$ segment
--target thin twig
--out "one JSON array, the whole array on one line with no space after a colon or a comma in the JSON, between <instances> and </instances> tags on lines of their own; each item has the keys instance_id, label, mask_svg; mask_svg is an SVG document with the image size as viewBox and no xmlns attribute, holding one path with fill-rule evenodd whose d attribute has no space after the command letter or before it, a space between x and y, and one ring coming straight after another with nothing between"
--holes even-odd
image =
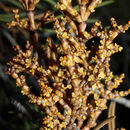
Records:
<instances>
[{"instance_id":1,"label":"thin twig","mask_svg":"<svg viewBox=\"0 0 130 130\"><path fill-rule=\"evenodd\" d=\"M116 105L115 102L112 101L109 107L108 114L108 118L114 116L115 116L115 109ZM115 130L115 119L113 119L108 125L108 130Z\"/></svg>"},{"instance_id":2,"label":"thin twig","mask_svg":"<svg viewBox=\"0 0 130 130\"><path fill-rule=\"evenodd\" d=\"M110 117L106 119L95 127L93 130L98 130L110 122L114 119L115 119L116 116L111 116L113 117Z\"/></svg>"}]
</instances>

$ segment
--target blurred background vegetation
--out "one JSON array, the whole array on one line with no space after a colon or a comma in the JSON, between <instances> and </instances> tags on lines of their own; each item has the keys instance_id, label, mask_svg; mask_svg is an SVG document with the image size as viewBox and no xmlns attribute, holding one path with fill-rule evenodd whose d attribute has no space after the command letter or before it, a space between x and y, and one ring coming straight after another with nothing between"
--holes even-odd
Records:
<instances>
[{"instance_id":1,"label":"blurred background vegetation","mask_svg":"<svg viewBox=\"0 0 130 130\"><path fill-rule=\"evenodd\" d=\"M13 19L12 16L12 9L19 8L20 12L20 17L22 18L26 17L26 13L24 12L22 7L18 0L0 0L0 130L36 130L40 127L37 122L38 118L44 115L38 109L35 105L28 103L27 98L21 95L20 89L15 87L15 81L6 74L7 68L6 64L9 59L15 55L15 53L12 48L12 46L19 44L23 49L27 39L29 41L29 33L21 28L13 28L9 30L7 27L7 22L9 22ZM110 23L109 20L112 16L117 20L118 24L123 24L127 23L130 19L130 0L104 0L102 4L97 7L95 13L93 13L88 21L88 28L97 20L101 20L104 27L109 28ZM111 69L114 73L116 75L123 73L125 73L126 77L123 84L118 88L125 90L130 88L130 56L129 58L130 52L130 30L125 34L121 34L116 38L114 42L116 42L125 48L121 53L118 53L111 57ZM130 116L130 108L123 105L117 103L116 108L116 128L119 128L123 127L129 130L130 125L128 115ZM52 10L59 19L63 14L53 7L55 6L57 0L41 0L37 7L35 11L35 15L41 14L47 10ZM50 22L42 26L39 31L39 44L45 44L46 37L51 36L54 40L57 44L56 34L53 28L53 24ZM98 122L105 119L107 116L107 110L102 112L104 113L99 117ZM107 127L103 127L102 130L107 130ZM78 11L75 1L74 6ZM130 96L124 97L130 100Z\"/></svg>"}]
</instances>

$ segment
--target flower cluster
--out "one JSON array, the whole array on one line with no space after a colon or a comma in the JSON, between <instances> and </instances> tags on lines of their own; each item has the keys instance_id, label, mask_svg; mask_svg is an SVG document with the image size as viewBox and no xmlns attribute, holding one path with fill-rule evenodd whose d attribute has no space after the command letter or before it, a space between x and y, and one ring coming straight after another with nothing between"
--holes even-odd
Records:
<instances>
[{"instance_id":1,"label":"flower cluster","mask_svg":"<svg viewBox=\"0 0 130 130\"><path fill-rule=\"evenodd\" d=\"M15 10L13 10L14 16L13 14L13 18L16 20L14 20L9 23L8 24L8 28L10 28L14 26L16 26L20 27L24 29L27 29L28 27L28 23L26 19L24 19L20 20L18 12L20 11L17 9Z\"/></svg>"},{"instance_id":2,"label":"flower cluster","mask_svg":"<svg viewBox=\"0 0 130 130\"><path fill-rule=\"evenodd\" d=\"M57 4L57 8L64 12L66 15L59 20L55 17L53 18L54 22L54 28L57 33L57 37L61 42L61 44L54 44L51 38L47 38L46 42L48 43L47 46L43 44L40 48L43 56L38 57L34 56L33 46L28 41L26 45L26 50L23 52L18 45L14 48L18 53L12 60L8 62L9 67L8 74L12 76L16 81L17 86L21 87L21 93L29 98L29 102L37 104L40 109L46 113L45 117L41 120L41 130L49 130L53 129L57 130L61 130L65 128L72 130L74 122L78 128L82 128L84 130L88 130L96 125L96 121L98 117L104 109L108 109L106 104L109 99L116 98L130 94L130 90L126 91L116 91L116 89L120 84L123 80L124 74L114 77L114 76L110 69L110 64L109 64L111 55L120 51L123 49L122 47L113 42L120 32L124 33L130 26L130 20L127 25L121 26L123 25L118 26L114 18L111 18L111 28L110 32L103 28L101 22L97 21L92 27L90 32L85 31L87 25L86 21L91 13L94 12L94 8L102 1L100 0L78 0L80 10L79 14L72 6L72 0L61 0ZM31 75L35 78L40 88L39 95L35 95L32 90L32 86L28 86L26 79L26 74ZM92 40L92 45L89 49L88 44L89 40ZM42 57L44 58L44 65L39 62L39 58L42 62ZM98 41L94 41L93 38L97 38L101 40Z\"/></svg>"}]
</instances>

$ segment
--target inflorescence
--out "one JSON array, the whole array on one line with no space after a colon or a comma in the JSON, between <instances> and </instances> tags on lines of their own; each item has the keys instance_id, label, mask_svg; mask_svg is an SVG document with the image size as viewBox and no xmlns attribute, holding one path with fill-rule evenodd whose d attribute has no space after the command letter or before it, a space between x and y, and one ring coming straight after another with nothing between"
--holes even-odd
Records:
<instances>
[{"instance_id":1,"label":"inflorescence","mask_svg":"<svg viewBox=\"0 0 130 130\"><path fill-rule=\"evenodd\" d=\"M18 45L14 48L18 53L12 60L8 62L9 67L8 74L12 76L16 81L16 86L20 86L22 94L28 96L29 102L34 103L38 106L41 111L45 112L45 116L41 121L41 126L40 130L49 130L53 129L57 130L61 130L66 127L69 130L73 130L73 125L75 122L77 127L88 130L96 125L96 121L98 117L104 109L108 109L106 104L109 99L116 98L130 94L130 90L124 91L116 91L119 85L123 82L124 74L114 77L113 73L110 69L110 57L115 53L120 52L123 48L112 41L117 37L120 32L124 33L130 26L130 20L127 25L121 26L123 25L118 26L114 18L110 18L111 24L111 30L109 31L103 28L100 21L95 22L90 32L86 31L87 24L87 20L98 4L102 2L101 0L77 0L79 5L80 13L72 7L72 0L61 0L57 3L56 7L64 13L64 17L59 20L52 14L46 12L41 21L41 23L45 22L49 20L54 20L54 28L57 34L57 38L62 42L59 44L54 44L51 38L47 38L46 42L48 43L47 46L42 45L40 49L42 53L41 57L34 53L35 50L36 52L40 50L34 47L36 43L31 44L27 40L26 46L26 50L22 51ZM14 16L15 20L9 23L9 28L13 26L17 26L21 27L30 31L34 31L38 30L40 23L33 23L35 26L30 27L30 23L34 22L34 18L30 18L22 20L19 19L18 10L14 10ZM32 90L31 91L32 87L27 84L26 78L26 74L33 76L36 80L40 88L40 92L39 96L34 94ZM27 0L33 2L29 5L30 3L25 0L20 0L25 10L32 15L34 9L39 0ZM93 42L97 42L97 46L91 47L89 50L87 43L90 39L95 38L95 37L100 39L98 44L98 40ZM44 59L44 66L38 61ZM30 7L32 9L27 9Z\"/></svg>"}]
</instances>

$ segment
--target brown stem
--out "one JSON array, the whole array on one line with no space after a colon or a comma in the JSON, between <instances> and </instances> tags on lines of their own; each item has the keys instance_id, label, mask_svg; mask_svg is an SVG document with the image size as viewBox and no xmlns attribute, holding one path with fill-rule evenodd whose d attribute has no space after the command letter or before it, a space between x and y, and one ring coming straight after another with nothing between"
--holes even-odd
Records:
<instances>
[{"instance_id":1,"label":"brown stem","mask_svg":"<svg viewBox=\"0 0 130 130\"><path fill-rule=\"evenodd\" d=\"M29 28L32 42L34 49L34 54L38 59L39 64L41 61L40 60L41 54L40 56L40 51L38 45L38 31L36 29L34 17L34 12L32 11L28 11L27 14L29 21Z\"/></svg>"},{"instance_id":2,"label":"brown stem","mask_svg":"<svg viewBox=\"0 0 130 130\"><path fill-rule=\"evenodd\" d=\"M27 14L29 21L29 29L32 31L36 30L35 29L35 25L34 16L34 12L32 11L28 11Z\"/></svg>"},{"instance_id":3,"label":"brown stem","mask_svg":"<svg viewBox=\"0 0 130 130\"><path fill-rule=\"evenodd\" d=\"M90 130L90 127L87 126L82 129L83 130Z\"/></svg>"},{"instance_id":4,"label":"brown stem","mask_svg":"<svg viewBox=\"0 0 130 130\"><path fill-rule=\"evenodd\" d=\"M85 31L87 24L84 20L83 22L79 23L79 33L81 36L84 31Z\"/></svg>"},{"instance_id":5,"label":"brown stem","mask_svg":"<svg viewBox=\"0 0 130 130\"><path fill-rule=\"evenodd\" d=\"M80 22L78 27L79 31L79 35L82 36L82 34L85 30L87 25L85 17L86 11L86 6L87 8L86 4L88 3L83 3L85 4L81 3L84 1L81 2L80 0L79 5L80 10L80 14L82 21L83 22Z\"/></svg>"},{"instance_id":6,"label":"brown stem","mask_svg":"<svg viewBox=\"0 0 130 130\"><path fill-rule=\"evenodd\" d=\"M39 14L34 16L34 20L37 19L41 19L44 15L44 13ZM24 18L21 20L30 20L28 18Z\"/></svg>"},{"instance_id":7,"label":"brown stem","mask_svg":"<svg viewBox=\"0 0 130 130\"><path fill-rule=\"evenodd\" d=\"M70 122L68 126L67 127L68 130L72 130L74 122L75 122L77 113L78 113L77 110L78 109L74 110L73 110Z\"/></svg>"},{"instance_id":8,"label":"brown stem","mask_svg":"<svg viewBox=\"0 0 130 130\"><path fill-rule=\"evenodd\" d=\"M101 3L102 0L92 0L92 1L88 7L85 13L84 19L87 20L89 18L90 14L94 12L96 10L94 10L96 6L100 3Z\"/></svg>"},{"instance_id":9,"label":"brown stem","mask_svg":"<svg viewBox=\"0 0 130 130\"><path fill-rule=\"evenodd\" d=\"M108 115L108 119L109 118L113 116L114 118L115 114L115 110L116 104L112 101L109 107ZM108 129L111 130L115 130L115 119L113 119L108 125Z\"/></svg>"},{"instance_id":10,"label":"brown stem","mask_svg":"<svg viewBox=\"0 0 130 130\"><path fill-rule=\"evenodd\" d=\"M91 122L91 118L86 125L86 126L83 127L82 130L89 130L92 126L91 125L95 123L98 117L101 113L102 111L101 110L97 110L95 113L95 116L92 120Z\"/></svg>"},{"instance_id":11,"label":"brown stem","mask_svg":"<svg viewBox=\"0 0 130 130\"><path fill-rule=\"evenodd\" d=\"M68 111L72 109L70 107L62 98L60 101L59 99L59 103L63 106L64 109ZM65 120L64 121L68 124L70 120L70 115L66 115Z\"/></svg>"},{"instance_id":12,"label":"brown stem","mask_svg":"<svg viewBox=\"0 0 130 130\"><path fill-rule=\"evenodd\" d=\"M101 113L102 111L102 109L99 109L94 112L94 117L91 121L91 118L89 119L87 123L82 129L83 130L88 130L93 127L94 124ZM105 104L103 105L106 106L107 100L107 95L112 91L106 90L104 98L104 100L102 100L101 104Z\"/></svg>"},{"instance_id":13,"label":"brown stem","mask_svg":"<svg viewBox=\"0 0 130 130\"><path fill-rule=\"evenodd\" d=\"M102 127L110 122L115 119L115 116L111 116L113 117L110 117L106 119L94 128L93 130L100 130ZM114 130L115 130L115 129L114 128Z\"/></svg>"},{"instance_id":14,"label":"brown stem","mask_svg":"<svg viewBox=\"0 0 130 130\"><path fill-rule=\"evenodd\" d=\"M79 121L78 119L77 127L80 128L82 127L84 121L85 120L81 119Z\"/></svg>"},{"instance_id":15,"label":"brown stem","mask_svg":"<svg viewBox=\"0 0 130 130\"><path fill-rule=\"evenodd\" d=\"M94 12L95 7L102 1L100 0L92 0L92 1L88 7L87 8L87 3L90 1L87 0L82 0L82 3L81 1L79 2L80 14L82 21L81 23L80 21L79 28L79 32L82 37L82 34L85 30L87 25L86 21L87 21L91 13Z\"/></svg>"}]
</instances>

